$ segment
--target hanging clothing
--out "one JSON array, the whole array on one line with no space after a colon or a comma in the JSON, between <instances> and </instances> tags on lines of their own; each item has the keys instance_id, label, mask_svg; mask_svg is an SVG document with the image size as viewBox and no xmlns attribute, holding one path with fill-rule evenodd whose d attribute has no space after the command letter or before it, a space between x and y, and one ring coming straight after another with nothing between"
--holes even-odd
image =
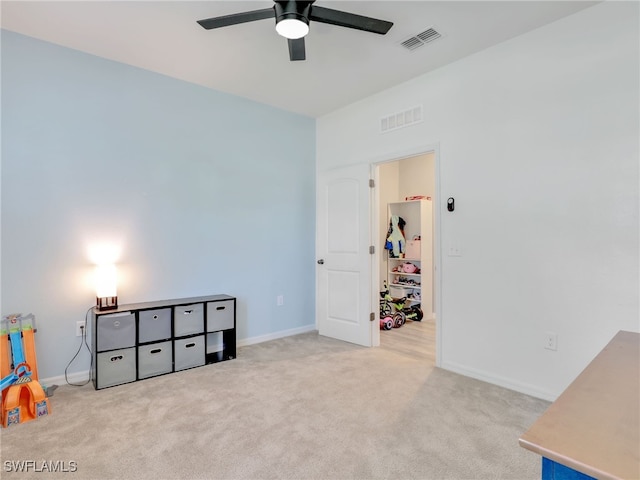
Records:
<instances>
[{"instance_id":1,"label":"hanging clothing","mask_svg":"<svg viewBox=\"0 0 640 480\"><path fill-rule=\"evenodd\" d=\"M396 215L392 215L391 217L389 230L385 246L386 249L390 250L390 256L393 258L399 258L401 254L405 252L406 241L404 235L404 226L406 223L402 218Z\"/></svg>"}]
</instances>

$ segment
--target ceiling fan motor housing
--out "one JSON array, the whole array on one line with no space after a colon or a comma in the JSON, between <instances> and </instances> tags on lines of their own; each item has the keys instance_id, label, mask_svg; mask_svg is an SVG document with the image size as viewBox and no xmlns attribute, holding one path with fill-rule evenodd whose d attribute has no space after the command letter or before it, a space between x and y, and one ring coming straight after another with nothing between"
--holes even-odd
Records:
<instances>
[{"instance_id":1,"label":"ceiling fan motor housing","mask_svg":"<svg viewBox=\"0 0 640 480\"><path fill-rule=\"evenodd\" d=\"M276 24L283 20L299 20L309 25L309 14L312 1L275 1L275 14Z\"/></svg>"}]
</instances>

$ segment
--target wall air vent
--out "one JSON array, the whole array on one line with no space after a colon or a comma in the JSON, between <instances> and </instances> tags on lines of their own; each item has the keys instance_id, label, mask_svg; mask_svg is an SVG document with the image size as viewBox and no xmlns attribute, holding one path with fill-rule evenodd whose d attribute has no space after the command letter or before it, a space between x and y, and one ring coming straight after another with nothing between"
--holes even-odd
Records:
<instances>
[{"instance_id":1,"label":"wall air vent","mask_svg":"<svg viewBox=\"0 0 640 480\"><path fill-rule=\"evenodd\" d=\"M421 105L380 118L380 133L385 133L409 126L423 121L423 110Z\"/></svg>"},{"instance_id":2,"label":"wall air vent","mask_svg":"<svg viewBox=\"0 0 640 480\"><path fill-rule=\"evenodd\" d=\"M442 35L437 31L431 27L426 30L401 42L401 45L411 51L415 50L420 47L441 37Z\"/></svg>"}]
</instances>

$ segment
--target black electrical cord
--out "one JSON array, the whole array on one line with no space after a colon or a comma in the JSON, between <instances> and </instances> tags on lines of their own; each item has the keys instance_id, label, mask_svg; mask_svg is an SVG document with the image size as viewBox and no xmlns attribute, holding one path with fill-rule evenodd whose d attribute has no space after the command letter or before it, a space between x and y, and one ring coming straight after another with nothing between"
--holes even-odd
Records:
<instances>
[{"instance_id":1,"label":"black electrical cord","mask_svg":"<svg viewBox=\"0 0 640 480\"><path fill-rule=\"evenodd\" d=\"M90 348L87 342L87 326L88 322L87 320L89 312L96 306L91 306L87 311L85 315L84 322L84 326L82 329L82 339L79 347L77 351L66 367L65 370L65 380L68 385L73 386L84 386L91 382L92 378L93 356ZM91 359L90 363L89 372L89 377L87 381L83 383L79 384L75 383L71 383L68 379L68 369L79 354L82 348L83 344L86 345L88 351Z\"/></svg>"}]
</instances>

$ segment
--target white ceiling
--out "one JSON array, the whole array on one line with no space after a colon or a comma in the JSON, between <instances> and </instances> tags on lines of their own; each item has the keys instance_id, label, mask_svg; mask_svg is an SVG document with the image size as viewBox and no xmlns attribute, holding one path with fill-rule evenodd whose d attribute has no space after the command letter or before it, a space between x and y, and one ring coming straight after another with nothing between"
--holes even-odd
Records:
<instances>
[{"instance_id":1,"label":"white ceiling","mask_svg":"<svg viewBox=\"0 0 640 480\"><path fill-rule=\"evenodd\" d=\"M568 1L353 1L318 0L318 5L391 21L394 25L386 36L314 22L306 39L306 62L289 62L286 40L275 32L273 20L269 19L207 31L197 24L196 20L272 6L272 1L45 1L1 0L1 23L3 28L78 50L275 106L290 111L317 117L392 86L593 5L598 2ZM410 52L400 42L433 26L443 37Z\"/></svg>"}]
</instances>

